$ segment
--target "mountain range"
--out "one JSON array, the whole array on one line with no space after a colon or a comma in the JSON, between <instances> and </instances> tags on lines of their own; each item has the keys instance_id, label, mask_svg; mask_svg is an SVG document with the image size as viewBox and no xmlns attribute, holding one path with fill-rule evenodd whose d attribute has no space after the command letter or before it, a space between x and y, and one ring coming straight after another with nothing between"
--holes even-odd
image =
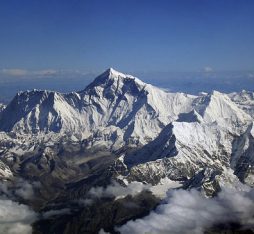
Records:
<instances>
[{"instance_id":1,"label":"mountain range","mask_svg":"<svg viewBox=\"0 0 254 234\"><path fill-rule=\"evenodd\" d=\"M254 93L246 91L227 94L216 91L194 95L182 93L173 93L146 83L133 76L122 73L109 68L84 89L78 92L66 93L38 90L19 92L7 106L0 105L0 179L8 190L1 189L0 192L9 198L24 203L40 214L50 210L71 209L79 221L75 225L75 220L70 220L67 214L59 214L50 219L44 219L34 224L34 230L38 233L62 233L71 233L71 227L77 227L73 233L96 233L102 228L112 231L112 225L121 224L133 218L143 216L158 204L158 186L165 185L172 189L173 184L187 190L194 188L207 197L214 197L224 186L242 190L246 186L254 187ZM84 228L85 214L91 212L87 207L79 208L72 201L91 201L91 189L110 186L113 182L127 188L132 182L149 186L150 193L133 195L132 201L140 205L143 198L150 203L149 209L133 212L133 216L125 217L106 225L105 220L96 227L90 223ZM17 183L23 180L31 187L32 197L8 192L17 190ZM52 225L50 230L42 226L46 223ZM110 200L110 209L116 204ZM120 208L124 200L118 199ZM104 206L100 199L100 207Z\"/></svg>"}]
</instances>

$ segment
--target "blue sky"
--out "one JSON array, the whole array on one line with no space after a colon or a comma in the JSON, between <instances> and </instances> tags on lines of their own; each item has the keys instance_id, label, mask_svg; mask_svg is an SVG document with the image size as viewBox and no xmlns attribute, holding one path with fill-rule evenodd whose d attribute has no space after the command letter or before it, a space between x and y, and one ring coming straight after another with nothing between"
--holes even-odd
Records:
<instances>
[{"instance_id":1,"label":"blue sky","mask_svg":"<svg viewBox=\"0 0 254 234\"><path fill-rule=\"evenodd\" d=\"M242 71L253 70L254 60L254 0L248 0L101 0L0 0L0 26L1 30L0 43L0 69L13 75L26 74L27 70L37 72L60 70L75 70L87 72L104 70L108 67L113 67L122 71L199 71L205 69L219 71Z\"/></svg>"},{"instance_id":2,"label":"blue sky","mask_svg":"<svg viewBox=\"0 0 254 234\"><path fill-rule=\"evenodd\" d=\"M200 90L209 92L215 89L224 92L238 91L245 89L253 91L254 85L254 0L67 0L0 0L0 102L8 103L17 91L36 88L68 92L82 89L107 68L112 67L117 70L135 75L146 82L174 91L179 91L197 94Z\"/></svg>"}]
</instances>

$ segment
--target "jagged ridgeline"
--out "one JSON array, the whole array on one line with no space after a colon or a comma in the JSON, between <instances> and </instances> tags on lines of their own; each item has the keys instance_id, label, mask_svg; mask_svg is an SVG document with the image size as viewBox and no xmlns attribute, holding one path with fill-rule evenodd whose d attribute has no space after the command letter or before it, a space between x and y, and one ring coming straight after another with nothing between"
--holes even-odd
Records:
<instances>
[{"instance_id":1,"label":"jagged ridgeline","mask_svg":"<svg viewBox=\"0 0 254 234\"><path fill-rule=\"evenodd\" d=\"M214 196L225 184L236 188L245 184L250 186L254 185L254 129L253 125L254 109L254 92L243 91L239 93L224 94L216 91L195 96L182 93L172 93L143 82L135 77L121 73L110 68L98 77L82 91L62 94L52 91L38 90L19 92L7 106L0 106L0 179L8 184L7 186L15 188L16 181L20 179L27 181L33 189L33 197L18 196L14 198L27 204L38 212L62 208L74 209L79 220L74 233L79 233L81 225L83 233L92 233L105 226L112 231L115 224L121 224L130 219L144 215L158 203L157 194L152 192L141 196L124 199L143 207L140 212L132 206L133 215L126 215L122 209L123 201L119 201L120 216L106 224L105 217L101 217L98 225L89 223L87 231L83 226L82 219L88 219L85 212L99 213L86 208L86 212L72 202L81 199L87 199L88 191L97 186L105 187L115 181L124 186L134 182L141 182L154 187L166 180L177 183L185 189L196 188L207 196ZM41 221L34 226L39 233L66 231L71 234L71 227L75 226L75 219L71 220L66 216L62 219L58 216L55 226L47 220ZM112 200L107 200L108 207L104 207L106 214L111 213L107 210L116 210ZM142 199L149 202L149 210L142 206ZM43 222L51 225L53 229L46 229ZM101 199L98 203L103 206Z\"/></svg>"}]
</instances>

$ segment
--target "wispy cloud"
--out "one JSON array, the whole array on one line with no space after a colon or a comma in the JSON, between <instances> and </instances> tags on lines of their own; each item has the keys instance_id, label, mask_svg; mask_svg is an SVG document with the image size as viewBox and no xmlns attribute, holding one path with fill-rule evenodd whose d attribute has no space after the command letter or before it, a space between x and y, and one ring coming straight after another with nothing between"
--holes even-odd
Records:
<instances>
[{"instance_id":1,"label":"wispy cloud","mask_svg":"<svg viewBox=\"0 0 254 234\"><path fill-rule=\"evenodd\" d=\"M17 196L26 200L32 199L33 198L35 194L34 193L34 189L39 188L41 186L40 182L30 182L30 183L25 180L21 179L18 179L15 183L15 187L13 193Z\"/></svg>"},{"instance_id":2,"label":"wispy cloud","mask_svg":"<svg viewBox=\"0 0 254 234\"><path fill-rule=\"evenodd\" d=\"M20 76L24 76L28 74L29 73L28 71L24 69L13 68L11 69L2 69L1 73L9 76L16 76L16 77Z\"/></svg>"},{"instance_id":3,"label":"wispy cloud","mask_svg":"<svg viewBox=\"0 0 254 234\"><path fill-rule=\"evenodd\" d=\"M33 76L43 76L54 75L58 73L59 71L53 69L37 70L30 70L15 68L12 68L8 69L2 69L0 73L7 76L16 77Z\"/></svg>"},{"instance_id":4,"label":"wispy cloud","mask_svg":"<svg viewBox=\"0 0 254 234\"><path fill-rule=\"evenodd\" d=\"M111 185L107 186L106 188L100 187L93 187L88 193L92 198L94 197L98 198L105 197L110 197L121 198L126 196L129 195L135 196L136 195L144 190L148 190L151 186L152 185L146 185L140 182L133 182L129 183L126 187L121 186L120 184L114 181Z\"/></svg>"},{"instance_id":5,"label":"wispy cloud","mask_svg":"<svg viewBox=\"0 0 254 234\"><path fill-rule=\"evenodd\" d=\"M181 184L179 183L166 178L162 179L158 185L153 186L150 184L144 184L140 182L134 181L129 183L124 186L121 185L115 181L114 181L106 187L92 187L88 192L88 197L84 199L79 199L77 202L81 205L85 206L90 205L94 203L95 198L111 197L112 198L118 199L126 197L128 195L135 196L145 190L152 192L152 194L156 196L156 197L165 198L166 196L167 191L170 189L176 188L181 186Z\"/></svg>"},{"instance_id":6,"label":"wispy cloud","mask_svg":"<svg viewBox=\"0 0 254 234\"><path fill-rule=\"evenodd\" d=\"M58 74L59 72L58 70L50 69L46 69L44 70L32 71L31 74L32 75L46 76L50 76Z\"/></svg>"},{"instance_id":7,"label":"wispy cloud","mask_svg":"<svg viewBox=\"0 0 254 234\"><path fill-rule=\"evenodd\" d=\"M70 214L71 212L71 210L67 208L63 208L65 209L54 210L50 210L46 212L45 211L42 215L44 219L51 218L49 217L65 214Z\"/></svg>"},{"instance_id":8,"label":"wispy cloud","mask_svg":"<svg viewBox=\"0 0 254 234\"><path fill-rule=\"evenodd\" d=\"M214 71L212 67L208 66L207 66L203 68L203 71L209 73L209 72L213 72Z\"/></svg>"},{"instance_id":9,"label":"wispy cloud","mask_svg":"<svg viewBox=\"0 0 254 234\"><path fill-rule=\"evenodd\" d=\"M251 72L247 74L247 76L249 79L253 79L254 77L254 73L251 73Z\"/></svg>"},{"instance_id":10,"label":"wispy cloud","mask_svg":"<svg viewBox=\"0 0 254 234\"><path fill-rule=\"evenodd\" d=\"M34 191L35 193L35 189L37 189L41 186L40 182L29 182L21 178L18 178L12 181L1 181L0 184L0 194L4 194L5 196L11 199L16 198L20 198L26 200L32 199L35 196Z\"/></svg>"},{"instance_id":11,"label":"wispy cloud","mask_svg":"<svg viewBox=\"0 0 254 234\"><path fill-rule=\"evenodd\" d=\"M50 69L32 70L17 68L11 68L7 69L5 68L0 70L0 74L1 74L8 77L20 77L25 78L38 77L48 77L57 76L72 75L85 75L88 73L77 70L68 70L54 69L48 68Z\"/></svg>"}]
</instances>

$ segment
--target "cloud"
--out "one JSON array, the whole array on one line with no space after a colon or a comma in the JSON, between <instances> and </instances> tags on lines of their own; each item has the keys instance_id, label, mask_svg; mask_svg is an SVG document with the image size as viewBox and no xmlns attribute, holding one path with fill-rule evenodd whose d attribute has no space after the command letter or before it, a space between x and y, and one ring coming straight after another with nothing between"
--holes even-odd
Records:
<instances>
[{"instance_id":1,"label":"cloud","mask_svg":"<svg viewBox=\"0 0 254 234\"><path fill-rule=\"evenodd\" d=\"M104 231L104 229L100 229L99 234L109 234L109 233Z\"/></svg>"},{"instance_id":2,"label":"cloud","mask_svg":"<svg viewBox=\"0 0 254 234\"><path fill-rule=\"evenodd\" d=\"M88 192L88 197L84 199L80 199L75 202L79 203L81 205L86 206L90 205L94 203L94 198L113 197L116 199L124 198L128 195L134 196L139 194L140 193L145 190L149 191L155 196L161 198L165 198L168 190L171 189L180 187L182 184L178 182L173 181L167 178L162 178L164 179L161 179L160 183L154 186L150 184L144 184L140 182L134 181L123 186L116 182L117 181L112 181L112 183L106 187L95 187L91 188ZM132 204L126 204L127 206L130 205L134 205Z\"/></svg>"},{"instance_id":3,"label":"cloud","mask_svg":"<svg viewBox=\"0 0 254 234\"><path fill-rule=\"evenodd\" d=\"M20 204L11 200L7 200L2 198L0 198L0 233L15 234L30 234L32 233L32 229L31 225L37 218L37 214L28 207L28 206Z\"/></svg>"},{"instance_id":4,"label":"cloud","mask_svg":"<svg viewBox=\"0 0 254 234\"><path fill-rule=\"evenodd\" d=\"M70 214L71 212L72 211L68 208L63 208L65 209L54 210L50 210L46 212L45 212L42 214L44 219L51 218L49 217L59 215L66 214Z\"/></svg>"},{"instance_id":5,"label":"cloud","mask_svg":"<svg viewBox=\"0 0 254 234\"><path fill-rule=\"evenodd\" d=\"M152 186L150 185L146 185L140 182L133 182L129 183L126 187L121 186L120 184L114 181L111 185L107 186L106 188L102 187L92 187L88 193L91 197L101 198L102 197L109 197L122 198L128 195L130 195L134 196L143 191L143 190L147 190Z\"/></svg>"},{"instance_id":6,"label":"cloud","mask_svg":"<svg viewBox=\"0 0 254 234\"><path fill-rule=\"evenodd\" d=\"M19 178L16 182L15 180L15 185L14 194L26 200L32 199L34 196L34 190L35 188L39 188L41 186L40 182L29 182L23 179Z\"/></svg>"},{"instance_id":7,"label":"cloud","mask_svg":"<svg viewBox=\"0 0 254 234\"><path fill-rule=\"evenodd\" d=\"M13 234L32 234L32 223L33 223L40 218L47 219L53 216L65 214L70 214L71 210L67 208L56 210L50 210L40 214L33 211L26 205L18 203L17 200L26 200L31 201L35 196L35 190L41 187L40 182L33 182L27 181L21 178L17 178L12 181L0 181L0 233Z\"/></svg>"},{"instance_id":8,"label":"cloud","mask_svg":"<svg viewBox=\"0 0 254 234\"><path fill-rule=\"evenodd\" d=\"M5 233L10 234L28 234L32 233L32 227L29 225L20 223L16 223L11 226L8 225L7 227L5 224L5 228L3 225L2 227ZM1 227L0 229L1 231Z\"/></svg>"},{"instance_id":9,"label":"cloud","mask_svg":"<svg viewBox=\"0 0 254 234\"><path fill-rule=\"evenodd\" d=\"M180 234L190 233L201 234L208 228L214 225L232 222L236 222L248 226L254 227L254 190L246 191L238 191L226 189L219 193L217 197L209 199L202 196L198 191L194 190L188 191L179 189L181 190L174 190L169 192L165 204L161 204L155 211L153 211L147 216L142 219L138 219L134 221L130 221L124 225L116 229L123 234L131 233L136 234L148 233L159 234L166 233L177 234L182 233Z\"/></svg>"},{"instance_id":10,"label":"cloud","mask_svg":"<svg viewBox=\"0 0 254 234\"><path fill-rule=\"evenodd\" d=\"M38 77L45 76L51 76L63 73L63 71L52 69L37 70L33 70L19 69L13 68L11 69L3 69L2 68L1 73L8 76L18 77L27 76L40 76Z\"/></svg>"},{"instance_id":11,"label":"cloud","mask_svg":"<svg viewBox=\"0 0 254 234\"><path fill-rule=\"evenodd\" d=\"M28 71L24 69L13 68L11 69L2 69L2 73L6 75L13 76L24 76L28 74L29 73Z\"/></svg>"},{"instance_id":12,"label":"cloud","mask_svg":"<svg viewBox=\"0 0 254 234\"><path fill-rule=\"evenodd\" d=\"M209 73L209 72L213 72L213 69L209 66L207 66L203 68L203 71Z\"/></svg>"},{"instance_id":13,"label":"cloud","mask_svg":"<svg viewBox=\"0 0 254 234\"><path fill-rule=\"evenodd\" d=\"M1 181L0 184L0 233L13 234L32 234L32 228L31 224L38 219L38 214L29 208L27 205L21 204L14 200L18 200L21 198L27 200L34 198L34 188L38 188L41 184L37 182L29 182L23 179L19 178L12 181Z\"/></svg>"},{"instance_id":14,"label":"cloud","mask_svg":"<svg viewBox=\"0 0 254 234\"><path fill-rule=\"evenodd\" d=\"M34 195L35 190L41 186L40 182L29 182L21 178L18 178L12 181L0 181L0 194L4 194L6 198L7 197L11 199L21 198L27 200L29 200L33 198L35 194Z\"/></svg>"},{"instance_id":15,"label":"cloud","mask_svg":"<svg viewBox=\"0 0 254 234\"><path fill-rule=\"evenodd\" d=\"M47 69L43 70L40 70L31 72L32 74L40 76L50 76L55 75L59 73L59 71L52 69Z\"/></svg>"},{"instance_id":16,"label":"cloud","mask_svg":"<svg viewBox=\"0 0 254 234\"><path fill-rule=\"evenodd\" d=\"M253 79L254 77L254 73L248 73L247 76L249 79Z\"/></svg>"},{"instance_id":17,"label":"cloud","mask_svg":"<svg viewBox=\"0 0 254 234\"><path fill-rule=\"evenodd\" d=\"M93 204L94 200L90 198L91 199L86 198L88 199L80 199L76 201L75 202L82 206L88 206Z\"/></svg>"},{"instance_id":18,"label":"cloud","mask_svg":"<svg viewBox=\"0 0 254 234\"><path fill-rule=\"evenodd\" d=\"M9 69L4 69L0 70L0 74L4 75L7 77L11 77L16 78L14 77L24 78L28 78L35 77L40 78L44 77L61 76L77 76L86 75L90 73L85 73L78 70L69 70L51 69L45 69L35 70L31 70L16 68L11 68Z\"/></svg>"}]
</instances>

